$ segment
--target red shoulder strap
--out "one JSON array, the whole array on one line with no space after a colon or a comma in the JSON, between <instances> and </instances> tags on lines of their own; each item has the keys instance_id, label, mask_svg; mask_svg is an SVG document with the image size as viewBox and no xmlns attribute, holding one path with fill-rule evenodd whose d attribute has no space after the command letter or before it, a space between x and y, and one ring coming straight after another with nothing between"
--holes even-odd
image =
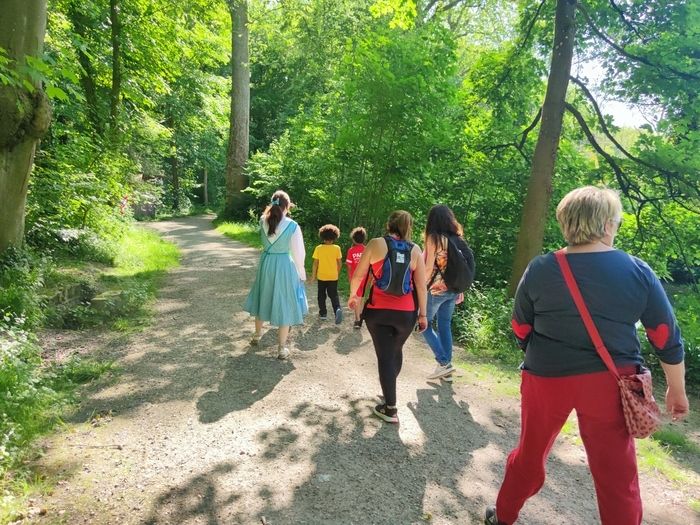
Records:
<instances>
[{"instance_id":1,"label":"red shoulder strap","mask_svg":"<svg viewBox=\"0 0 700 525\"><path fill-rule=\"evenodd\" d=\"M599 355L611 373L619 380L619 374L615 365L608 351L603 342L580 292L579 288L576 282L565 254L565 250L561 249L554 253L561 269L564 279L583 321L587 331Z\"/></svg>"}]
</instances>

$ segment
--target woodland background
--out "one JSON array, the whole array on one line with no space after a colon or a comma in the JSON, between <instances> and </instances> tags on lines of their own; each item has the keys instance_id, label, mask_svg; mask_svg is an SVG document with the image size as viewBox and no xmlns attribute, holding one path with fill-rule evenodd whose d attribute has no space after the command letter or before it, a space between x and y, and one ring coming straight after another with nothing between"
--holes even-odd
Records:
<instances>
[{"instance_id":1,"label":"woodland background","mask_svg":"<svg viewBox=\"0 0 700 525\"><path fill-rule=\"evenodd\" d=\"M378 235L390 210L407 209L416 217L418 238L428 210L435 203L447 203L455 212L476 255L479 281L455 321L461 340L472 353L516 363L519 357L509 334L509 290L519 277L515 256L533 195L540 196L544 212L534 218L542 232L533 252L558 248L563 242L552 211L567 191L583 184L607 185L621 191L626 215L616 246L647 260L666 283L686 340L688 381L692 388L700 386L700 302L696 282L700 274L700 4L697 0L417 0L229 0L47 0L0 0L0 33L7 34L16 17L47 22L43 50L17 58L9 38L0 37L0 204L0 327L2 333L0 459L3 469L15 468L33 437L48 426L77 383L101 374L108 364L77 360L47 362L32 334L45 327L78 328L101 325L128 331L138 325L161 274L178 260L175 249L133 227L134 221L210 210L219 214L220 227L244 239L274 190L284 188L297 204L294 214L312 247L317 227L332 221L342 229L345 250L350 229L359 224ZM564 82L563 123L551 180L529 187L538 134L549 121L541 118L547 84L557 77ZM26 204L12 202L10 157L30 138L36 153L25 172ZM571 71L556 64L555 19L566 3L573 10ZM619 127L604 109L615 100L640 113L635 127ZM54 299L76 285L86 296L76 304ZM107 291L120 296L98 311L92 298ZM39 119L50 108L51 117L40 130Z\"/></svg>"}]
</instances>

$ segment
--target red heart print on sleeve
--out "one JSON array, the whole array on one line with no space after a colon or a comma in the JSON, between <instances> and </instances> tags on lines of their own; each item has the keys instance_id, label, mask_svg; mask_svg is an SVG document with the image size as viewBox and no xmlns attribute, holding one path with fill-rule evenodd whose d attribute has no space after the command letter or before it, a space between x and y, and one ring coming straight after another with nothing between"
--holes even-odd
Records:
<instances>
[{"instance_id":1,"label":"red heart print on sleeve","mask_svg":"<svg viewBox=\"0 0 700 525\"><path fill-rule=\"evenodd\" d=\"M651 328L647 327L646 330L647 336L653 346L659 350L663 349L668 341L669 335L669 327L666 323L661 323L655 328Z\"/></svg>"},{"instance_id":2,"label":"red heart print on sleeve","mask_svg":"<svg viewBox=\"0 0 700 525\"><path fill-rule=\"evenodd\" d=\"M526 339L532 330L532 325L526 323L520 324L514 319L512 319L511 323L514 334L515 333L516 337L522 340Z\"/></svg>"}]
</instances>

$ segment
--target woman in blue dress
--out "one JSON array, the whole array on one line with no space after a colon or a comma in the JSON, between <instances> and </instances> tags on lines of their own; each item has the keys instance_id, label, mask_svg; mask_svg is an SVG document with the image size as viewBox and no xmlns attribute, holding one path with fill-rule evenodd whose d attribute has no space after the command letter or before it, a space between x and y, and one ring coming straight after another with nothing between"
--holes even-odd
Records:
<instances>
[{"instance_id":1,"label":"woman in blue dress","mask_svg":"<svg viewBox=\"0 0 700 525\"><path fill-rule=\"evenodd\" d=\"M288 212L293 205L286 191L277 190L273 195L260 220L261 236L263 247L255 281L245 303L244 310L255 316L255 333L251 341L252 346L259 343L264 321L278 327L278 359L285 359L289 357L290 351L287 345L287 340L291 326L303 324L303 318L308 312L308 307L304 284L306 277L304 264L305 252L302 233L298 224L287 216Z\"/></svg>"}]
</instances>

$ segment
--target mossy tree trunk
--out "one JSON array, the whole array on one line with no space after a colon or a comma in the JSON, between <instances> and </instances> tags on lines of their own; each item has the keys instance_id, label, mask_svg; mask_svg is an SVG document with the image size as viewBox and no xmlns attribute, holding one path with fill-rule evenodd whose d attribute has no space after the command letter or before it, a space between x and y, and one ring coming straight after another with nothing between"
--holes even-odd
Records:
<instances>
[{"instance_id":1,"label":"mossy tree trunk","mask_svg":"<svg viewBox=\"0 0 700 525\"><path fill-rule=\"evenodd\" d=\"M29 177L33 163L35 150L39 140L47 132L51 118L50 106L39 82L35 80L32 90L20 83L0 86L0 254L11 245L22 245L24 234L25 209ZM2 0L0 23L0 45L7 53L12 62L10 67L15 69L25 65L26 57L41 57L46 27L46 0Z\"/></svg>"}]
</instances>

